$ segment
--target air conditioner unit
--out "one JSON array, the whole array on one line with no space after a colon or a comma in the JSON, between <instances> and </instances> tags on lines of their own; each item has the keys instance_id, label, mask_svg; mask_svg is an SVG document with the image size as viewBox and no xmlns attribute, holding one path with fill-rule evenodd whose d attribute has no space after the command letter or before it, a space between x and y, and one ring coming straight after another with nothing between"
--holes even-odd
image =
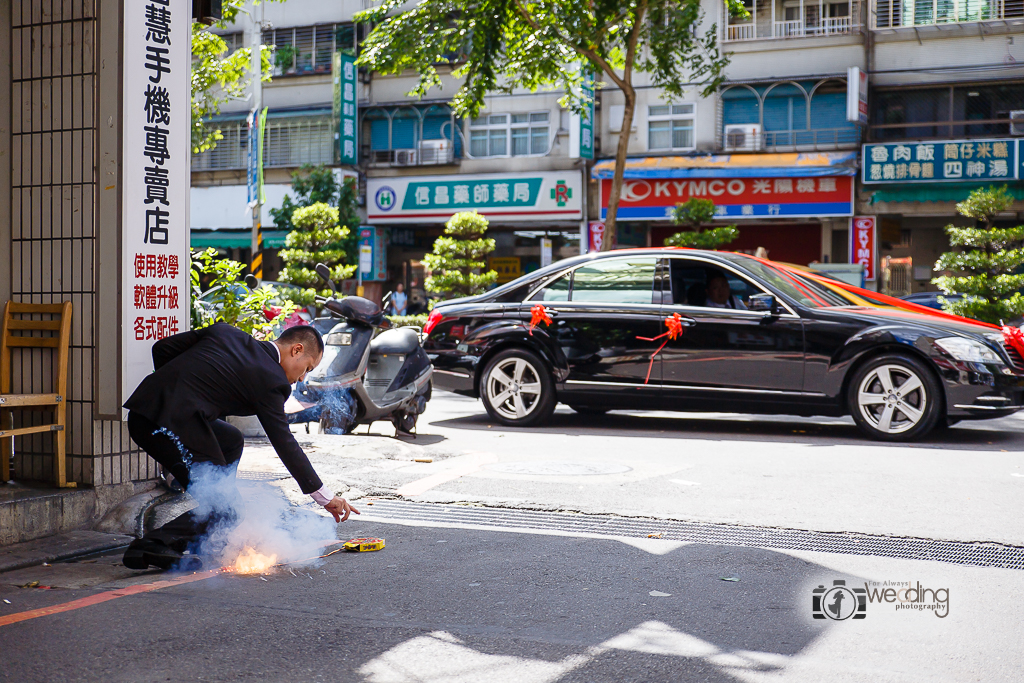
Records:
<instances>
[{"instance_id":1,"label":"air conditioner unit","mask_svg":"<svg viewBox=\"0 0 1024 683\"><path fill-rule=\"evenodd\" d=\"M1010 124L1010 134L1016 136L1024 136L1024 110L1014 110L1009 112Z\"/></svg>"},{"instance_id":2,"label":"air conditioner unit","mask_svg":"<svg viewBox=\"0 0 1024 683\"><path fill-rule=\"evenodd\" d=\"M756 151L760 149L762 145L761 126L758 124L739 124L725 126L725 151Z\"/></svg>"},{"instance_id":3,"label":"air conditioner unit","mask_svg":"<svg viewBox=\"0 0 1024 683\"><path fill-rule=\"evenodd\" d=\"M422 140L419 145L420 157L420 165L426 165L444 164L449 162L449 151L451 147L451 141L446 139L439 139L435 140Z\"/></svg>"},{"instance_id":4,"label":"air conditioner unit","mask_svg":"<svg viewBox=\"0 0 1024 683\"><path fill-rule=\"evenodd\" d=\"M412 166L417 165L417 149L397 149L393 151L393 159L392 164L395 166Z\"/></svg>"}]
</instances>

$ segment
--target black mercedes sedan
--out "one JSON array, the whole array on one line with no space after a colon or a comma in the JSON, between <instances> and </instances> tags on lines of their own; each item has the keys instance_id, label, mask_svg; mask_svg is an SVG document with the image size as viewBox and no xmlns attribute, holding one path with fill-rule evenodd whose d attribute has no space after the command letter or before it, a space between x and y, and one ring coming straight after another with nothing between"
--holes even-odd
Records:
<instances>
[{"instance_id":1,"label":"black mercedes sedan","mask_svg":"<svg viewBox=\"0 0 1024 683\"><path fill-rule=\"evenodd\" d=\"M999 328L905 304L888 306L877 293L837 285L800 270L734 253L666 248L613 251L563 260L478 296L442 302L435 306L424 330L436 387L479 398L492 418L505 425L526 426L544 423L560 401L580 413L598 414L615 409L640 409L836 416L850 414L864 433L881 440L910 441L960 420L1006 416L1020 409L1024 395L1024 357L1004 342Z\"/></svg>"}]
</instances>

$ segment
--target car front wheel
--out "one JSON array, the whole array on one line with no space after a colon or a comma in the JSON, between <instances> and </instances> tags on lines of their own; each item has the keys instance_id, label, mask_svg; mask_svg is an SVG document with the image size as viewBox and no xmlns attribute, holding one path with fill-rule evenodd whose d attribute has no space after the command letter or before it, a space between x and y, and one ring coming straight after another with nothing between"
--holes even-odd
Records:
<instances>
[{"instance_id":1,"label":"car front wheel","mask_svg":"<svg viewBox=\"0 0 1024 683\"><path fill-rule=\"evenodd\" d=\"M849 384L848 403L853 417L859 428L874 439L892 441L912 441L930 432L940 420L942 406L941 387L928 367L917 359L899 354L886 354L870 360L858 368Z\"/></svg>"},{"instance_id":2,"label":"car front wheel","mask_svg":"<svg viewBox=\"0 0 1024 683\"><path fill-rule=\"evenodd\" d=\"M533 353L524 349L515 348L499 352L487 364L481 377L481 397L488 414L500 423L511 426L529 426L541 423L549 418L556 404L553 382L543 362Z\"/></svg>"}]
</instances>

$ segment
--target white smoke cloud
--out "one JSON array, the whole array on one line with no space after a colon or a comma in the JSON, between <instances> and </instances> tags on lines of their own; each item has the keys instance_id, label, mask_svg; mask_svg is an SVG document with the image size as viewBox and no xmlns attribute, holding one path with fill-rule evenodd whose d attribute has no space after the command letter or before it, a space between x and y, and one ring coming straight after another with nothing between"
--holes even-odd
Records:
<instances>
[{"instance_id":1,"label":"white smoke cloud","mask_svg":"<svg viewBox=\"0 0 1024 683\"><path fill-rule=\"evenodd\" d=\"M245 481L241 491L236 483L234 468L224 468L199 463L191 468L191 480L188 493L198 503L193 512L199 519L211 521L205 535L194 545L192 552L201 556L207 568L230 565L239 554L250 548L263 555L277 555L277 563L291 563L295 566L315 565L325 552L325 544L336 540L337 525L332 518L291 505L281 490L265 482Z\"/></svg>"}]
</instances>

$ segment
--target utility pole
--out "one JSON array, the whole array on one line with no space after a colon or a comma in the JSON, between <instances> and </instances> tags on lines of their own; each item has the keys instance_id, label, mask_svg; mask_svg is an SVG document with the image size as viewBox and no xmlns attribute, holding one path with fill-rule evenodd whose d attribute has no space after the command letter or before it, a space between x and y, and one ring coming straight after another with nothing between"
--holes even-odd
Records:
<instances>
[{"instance_id":1,"label":"utility pole","mask_svg":"<svg viewBox=\"0 0 1024 683\"><path fill-rule=\"evenodd\" d=\"M251 67L252 73L254 132L262 138L264 132L261 124L262 96L262 47L263 7L261 2L260 9L260 20L255 19L255 10L252 15L253 21ZM261 222L262 208L262 161L259 151L263 140L258 138L253 149L259 160L256 183L253 211L253 219L251 241L251 272L257 279L262 280L263 274L262 243L263 243Z\"/></svg>"}]
</instances>

